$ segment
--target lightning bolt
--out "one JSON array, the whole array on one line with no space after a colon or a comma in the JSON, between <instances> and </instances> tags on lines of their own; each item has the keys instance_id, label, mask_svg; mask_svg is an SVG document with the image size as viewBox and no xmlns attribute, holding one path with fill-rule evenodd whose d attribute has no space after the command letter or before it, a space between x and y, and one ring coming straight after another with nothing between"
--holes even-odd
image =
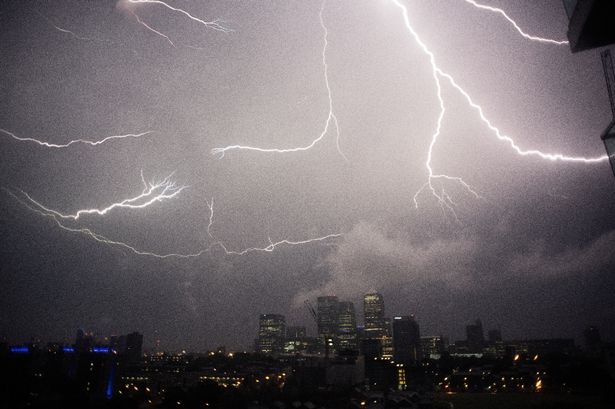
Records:
<instances>
[{"instance_id":1,"label":"lightning bolt","mask_svg":"<svg viewBox=\"0 0 615 409\"><path fill-rule=\"evenodd\" d=\"M74 38L78 40L85 41L100 41L93 38L85 37L79 35L70 30L62 28L53 23L50 19L41 13L37 10L35 10L35 12L40 15L39 16L45 20L53 27L57 30L63 33L71 35Z\"/></svg>"},{"instance_id":2,"label":"lightning bolt","mask_svg":"<svg viewBox=\"0 0 615 409\"><path fill-rule=\"evenodd\" d=\"M206 201L207 206L209 209L209 216L207 228L207 233L212 240L216 240L210 247L219 246L224 251L226 255L239 255L239 256L254 252L273 252L278 247L283 245L292 246L296 246L325 241L330 239L342 237L342 233L331 234L320 237L297 241L293 241L285 239L275 242L273 242L269 236L268 239L269 244L265 247L253 247L238 251L230 250L227 247L223 242L219 241L215 238L211 231L214 221L214 200L212 197L211 201Z\"/></svg>"},{"instance_id":3,"label":"lightning bolt","mask_svg":"<svg viewBox=\"0 0 615 409\"><path fill-rule=\"evenodd\" d=\"M86 215L94 215L103 216L117 208L139 209L143 209L155 203L174 198L182 192L187 186L178 186L171 180L172 174L158 182L147 182L143 176L143 172L141 172L141 178L144 185L143 191L138 195L112 204L104 208L100 208L82 209L73 214L64 214L52 209L46 207L42 204L34 199L27 193L22 191L21 193L33 204L44 211L63 219L68 219L79 220L80 217Z\"/></svg>"},{"instance_id":4,"label":"lightning bolt","mask_svg":"<svg viewBox=\"0 0 615 409\"><path fill-rule=\"evenodd\" d=\"M129 251L137 255L154 257L163 259L175 257L182 258L192 258L200 256L205 250L190 254L177 254L173 253L167 254L160 254L148 251L140 250L124 242L110 239L93 231L89 228L77 227L71 227L62 223L62 219L58 215L48 211L41 207L30 199L26 201L8 189L4 188L4 190L20 203L30 210L44 217L52 219L57 226L63 230L74 233L85 235L98 242L111 246L119 247Z\"/></svg>"},{"instance_id":5,"label":"lightning bolt","mask_svg":"<svg viewBox=\"0 0 615 409\"><path fill-rule=\"evenodd\" d=\"M479 9L486 10L492 12L497 13L503 16L507 21L511 23L516 30L524 37L529 40L534 41L553 44L558 45L566 45L570 43L564 40L560 41L531 35L527 33L503 10L499 8L481 4L473 0L464 0L465 2L470 4Z\"/></svg>"},{"instance_id":6,"label":"lightning bolt","mask_svg":"<svg viewBox=\"0 0 615 409\"><path fill-rule=\"evenodd\" d=\"M459 92L466 100L469 106L478 112L481 120L495 135L498 139L506 143L518 154L522 156L535 156L552 161L594 163L609 160L607 155L596 157L584 157L570 156L559 153L546 153L533 149L528 150L520 148L512 137L505 135L495 126L489 120L485 115L481 106L474 102L470 96L455 80L452 76L444 71L437 65L435 55L422 40L411 24L407 7L398 0L391 0L401 11L405 26L407 30L416 43L427 57L430 63L436 88L436 93L440 109L437 121L436 129L432 135L425 165L428 172L428 181L416 193L413 198L414 204L418 209L418 196L428 188L442 208L450 210L454 217L458 220L454 210L454 203L442 186L438 191L433 183L437 181L450 181L455 182L467 192L477 198L482 198L469 184L459 177L435 173L431 165L433 154L433 149L441 132L442 123L446 110L445 103L442 93L442 87L441 78L447 80L453 88ZM476 2L468 1L473 4Z\"/></svg>"},{"instance_id":7,"label":"lightning bolt","mask_svg":"<svg viewBox=\"0 0 615 409\"><path fill-rule=\"evenodd\" d=\"M41 146L49 148L66 148L74 144L84 144L92 146L96 146L104 143L108 141L118 139L135 138L139 138L153 133L153 131L148 131L136 134L132 133L127 134L123 135L115 135L106 137L100 140L95 141L82 139L72 140L67 143L63 144L56 144L43 141L34 138L26 137L20 137L13 133L7 130L0 128L0 132L5 134L18 141L33 142Z\"/></svg>"},{"instance_id":8,"label":"lightning bolt","mask_svg":"<svg viewBox=\"0 0 615 409\"><path fill-rule=\"evenodd\" d=\"M232 30L224 26L222 21L218 19L210 21L207 21L197 17L182 9L174 7L163 1L155 0L124 0L128 3L133 4L152 4L159 5L183 15L192 21L204 26L207 28L226 33L232 32ZM154 29L145 23L131 10L130 12L136 17L137 21L151 31L165 38L174 46L174 45L168 36Z\"/></svg>"},{"instance_id":9,"label":"lightning bolt","mask_svg":"<svg viewBox=\"0 0 615 409\"><path fill-rule=\"evenodd\" d=\"M281 246L297 246L321 242L340 237L343 234L330 234L325 236L297 241L284 239L274 243L269 238L269 244L264 247L252 247L237 251L231 250L221 241L215 241L208 246L192 253L158 253L151 251L139 249L127 243L108 238L86 227L71 227L64 223L65 219L78 220L79 212L74 215L65 215L47 208L31 198L28 194L21 192L24 199L5 187L5 191L28 209L44 217L52 219L57 226L63 230L84 235L89 237L97 242L127 250L137 255L164 259L173 258L184 259L195 258L211 251L215 247L220 247L227 256L241 256L256 252L272 252ZM216 240L211 231L214 220L213 199L206 204L210 212L208 220L207 233L212 240ZM88 213L105 214L103 210L89 209L80 214ZM143 207L123 206L117 204L116 207L142 208ZM165 179L166 183L158 184L161 186L169 183L170 176ZM126 203L137 198L123 200L118 203ZM147 189L153 185L145 182ZM156 198L163 198L159 194ZM110 210L111 206L104 208Z\"/></svg>"},{"instance_id":10,"label":"lightning bolt","mask_svg":"<svg viewBox=\"0 0 615 409\"><path fill-rule=\"evenodd\" d=\"M171 44L171 46L175 47L175 45L171 39L170 38L170 37L159 31L153 28L146 23L142 21L138 15L131 10L129 10L132 15L134 16L138 23L142 25L147 29L152 32L162 37Z\"/></svg>"},{"instance_id":11,"label":"lightning bolt","mask_svg":"<svg viewBox=\"0 0 615 409\"><path fill-rule=\"evenodd\" d=\"M323 30L323 35L322 62L324 73L324 82L326 87L328 100L328 113L325 125L319 136L308 145L299 147L282 149L283 148L264 148L242 145L232 145L221 148L215 148L211 150L211 155L218 155L222 159L227 151L238 150L254 151L264 153L289 153L306 151L312 148L322 140L328 133L330 125L333 124L336 134L336 146L339 153L346 161L348 161L341 149L340 144L340 129L337 117L334 112L332 93L329 81L328 72L328 66L326 56L328 45L328 30L325 24L323 14L326 0L323 0L319 13L319 18L320 24Z\"/></svg>"}]
</instances>

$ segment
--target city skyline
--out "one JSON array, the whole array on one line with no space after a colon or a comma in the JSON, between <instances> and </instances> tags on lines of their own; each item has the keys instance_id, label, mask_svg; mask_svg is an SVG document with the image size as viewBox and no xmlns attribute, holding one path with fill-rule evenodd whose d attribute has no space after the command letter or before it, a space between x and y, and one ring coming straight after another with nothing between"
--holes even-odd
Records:
<instances>
[{"instance_id":1,"label":"city skyline","mask_svg":"<svg viewBox=\"0 0 615 409\"><path fill-rule=\"evenodd\" d=\"M259 313L256 335L249 347L239 347L231 345L204 345L189 352L196 353L224 348L230 351L252 351L270 355L289 354L305 352L306 345L295 345L295 341L311 339L321 343L320 348L324 348L324 340L331 340L330 356L345 350L363 351L362 340L390 338L386 343L393 351L411 346L415 351L405 351L402 360L408 360L407 354L412 355L412 362L426 358L422 355L420 344L427 342L427 349L434 348L433 342L442 343L443 350L460 342L466 353L481 353L484 346L503 341L545 340L569 339L581 346L587 343L592 337L598 339L598 343L612 341L601 337L599 329L590 323L586 323L582 330L556 336L531 336L513 337L507 336L505 327L502 337L502 325L490 325L483 327L482 319L469 320L462 324L464 336L455 337L443 332L420 333L420 320L411 313L386 315L385 299L381 294L372 291L362 296L363 310L355 310L353 302L339 299L335 296L322 296L318 298L324 302L325 307L314 311L316 315L311 322L287 321L285 314L273 313ZM9 346L19 348L23 345L34 345L40 348L47 343L58 343L77 347L84 336L89 340L87 345L122 345L126 338L137 334L140 338L139 345L143 344L143 334L136 332L121 336L116 333L101 334L89 329L89 333L79 327L75 343L71 342L71 336L61 339L43 339L33 336L28 339L16 340L7 343L6 339L0 341ZM169 352L186 351L186 348L171 349L160 343L160 339L151 339L144 344L147 352ZM390 359L401 360L397 352L390 352ZM287 350L286 341L293 341L293 349ZM312 345L308 354L313 354L317 349ZM324 355L326 350L322 349L318 354ZM371 321L372 331L369 331L370 325L365 323ZM314 308L308 303L307 308ZM348 333L355 334L348 338Z\"/></svg>"},{"instance_id":2,"label":"city skyline","mask_svg":"<svg viewBox=\"0 0 615 409\"><path fill-rule=\"evenodd\" d=\"M406 1L188 2L184 4L125 0L44 2L8 0L1 5L0 136L0 337L17 343L32 336L48 339L72 338L75 327L106 334L136 331L170 349L252 348L260 313L282 313L288 322L315 328L304 301L331 294L353 303L358 321L363 294L373 291L384 295L387 318L414 314L425 334L445 334L461 340L468 324L479 317L487 329L500 327L505 338L579 337L587 324L599 327L605 339L615 339L615 274L614 180L600 136L612 119L599 49L573 53L565 42L570 21L561 0L538 2L490 0L485 7L463 0Z\"/></svg>"}]
</instances>

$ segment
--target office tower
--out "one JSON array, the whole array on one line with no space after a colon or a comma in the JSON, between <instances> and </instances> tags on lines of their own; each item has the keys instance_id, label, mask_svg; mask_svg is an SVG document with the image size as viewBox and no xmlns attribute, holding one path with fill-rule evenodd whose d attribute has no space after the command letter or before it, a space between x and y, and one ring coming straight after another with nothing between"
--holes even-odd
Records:
<instances>
[{"instance_id":1,"label":"office tower","mask_svg":"<svg viewBox=\"0 0 615 409\"><path fill-rule=\"evenodd\" d=\"M598 328L594 326L588 326L584 331L584 338L586 350L589 352L594 353L600 352L601 344L601 338L600 333Z\"/></svg>"},{"instance_id":2,"label":"office tower","mask_svg":"<svg viewBox=\"0 0 615 409\"><path fill-rule=\"evenodd\" d=\"M427 336L425 337L421 337L421 353L423 358L427 358L438 359L445 350L447 341L441 336Z\"/></svg>"},{"instance_id":3,"label":"office tower","mask_svg":"<svg viewBox=\"0 0 615 409\"><path fill-rule=\"evenodd\" d=\"M134 332L126 335L125 338L126 340L125 355L128 362L139 362L142 355L143 335L138 332Z\"/></svg>"},{"instance_id":4,"label":"office tower","mask_svg":"<svg viewBox=\"0 0 615 409\"><path fill-rule=\"evenodd\" d=\"M85 333L82 329L78 329L75 342L74 347L77 352L88 352L94 344L94 338L92 333Z\"/></svg>"},{"instance_id":5,"label":"office tower","mask_svg":"<svg viewBox=\"0 0 615 409\"><path fill-rule=\"evenodd\" d=\"M498 329L493 329L488 331L488 339L490 344L494 344L502 341L501 331Z\"/></svg>"},{"instance_id":6,"label":"office tower","mask_svg":"<svg viewBox=\"0 0 615 409\"><path fill-rule=\"evenodd\" d=\"M282 352L284 347L284 342L286 334L285 329L285 318L283 315L273 314L261 314L259 320L259 330L256 345L257 352L265 354L276 354Z\"/></svg>"},{"instance_id":7,"label":"office tower","mask_svg":"<svg viewBox=\"0 0 615 409\"><path fill-rule=\"evenodd\" d=\"M390 318L384 318L384 327L381 329L384 335L380 338L381 342L381 358L386 359L392 360L394 353L393 340L391 322Z\"/></svg>"},{"instance_id":8,"label":"office tower","mask_svg":"<svg viewBox=\"0 0 615 409\"><path fill-rule=\"evenodd\" d=\"M337 348L339 351L346 350L352 350L354 351L358 350L358 343L356 319L354 306L352 302L338 302L337 333Z\"/></svg>"},{"instance_id":9,"label":"office tower","mask_svg":"<svg viewBox=\"0 0 615 409\"><path fill-rule=\"evenodd\" d=\"M304 326L288 326L286 330L286 338L289 339L301 339L306 338L306 327Z\"/></svg>"},{"instance_id":10,"label":"office tower","mask_svg":"<svg viewBox=\"0 0 615 409\"><path fill-rule=\"evenodd\" d=\"M317 324L319 337L324 338L335 338L337 332L338 322L338 314L339 308L338 304L339 302L337 296L322 296L317 298Z\"/></svg>"},{"instance_id":11,"label":"office tower","mask_svg":"<svg viewBox=\"0 0 615 409\"><path fill-rule=\"evenodd\" d=\"M466 326L466 331L468 350L471 353L478 353L482 352L485 342L483 330L482 323L478 318L474 324Z\"/></svg>"},{"instance_id":12,"label":"office tower","mask_svg":"<svg viewBox=\"0 0 615 409\"><path fill-rule=\"evenodd\" d=\"M366 339L378 339L386 335L386 328L384 302L382 295L377 293L364 294L364 334Z\"/></svg>"},{"instance_id":13,"label":"office tower","mask_svg":"<svg viewBox=\"0 0 615 409\"><path fill-rule=\"evenodd\" d=\"M401 316L393 318L393 340L394 358L395 362L407 364L412 364L421 360L421 341L419 327L413 316Z\"/></svg>"},{"instance_id":14,"label":"office tower","mask_svg":"<svg viewBox=\"0 0 615 409\"><path fill-rule=\"evenodd\" d=\"M290 354L301 354L306 353L309 345L310 341L307 337L306 332L306 328L303 326L289 326L286 330L286 337L284 345L284 352Z\"/></svg>"}]
</instances>

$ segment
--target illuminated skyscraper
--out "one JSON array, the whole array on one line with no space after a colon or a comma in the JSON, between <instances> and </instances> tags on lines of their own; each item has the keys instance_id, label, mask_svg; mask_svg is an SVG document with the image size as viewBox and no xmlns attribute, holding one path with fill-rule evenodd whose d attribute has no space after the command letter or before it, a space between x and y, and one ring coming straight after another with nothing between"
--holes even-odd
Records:
<instances>
[{"instance_id":1,"label":"illuminated skyscraper","mask_svg":"<svg viewBox=\"0 0 615 409\"><path fill-rule=\"evenodd\" d=\"M390 322L385 316L385 309L383 296L378 293L369 293L364 295L364 327L363 340L371 340L375 339L379 341L380 347L380 351L379 356L388 359L393 359L393 344L391 335Z\"/></svg>"},{"instance_id":2,"label":"illuminated skyscraper","mask_svg":"<svg viewBox=\"0 0 615 409\"><path fill-rule=\"evenodd\" d=\"M387 335L387 327L385 317L384 301L382 295L378 293L370 293L364 295L364 334L366 339L378 339L386 335Z\"/></svg>"},{"instance_id":3,"label":"illuminated skyscraper","mask_svg":"<svg viewBox=\"0 0 615 409\"><path fill-rule=\"evenodd\" d=\"M358 350L358 343L356 319L354 304L351 302L338 302L338 315L337 319L338 323L337 332L337 346L338 350L351 350L355 351Z\"/></svg>"},{"instance_id":4,"label":"illuminated skyscraper","mask_svg":"<svg viewBox=\"0 0 615 409\"><path fill-rule=\"evenodd\" d=\"M423 357L428 358L435 359L439 359L442 354L446 349L447 345L447 342L445 338L441 336L426 336L421 338L421 352Z\"/></svg>"},{"instance_id":5,"label":"illuminated skyscraper","mask_svg":"<svg viewBox=\"0 0 615 409\"><path fill-rule=\"evenodd\" d=\"M283 352L285 337L286 333L285 318L283 315L273 314L261 314L259 321L259 329L256 348L258 352L265 354L275 354Z\"/></svg>"}]
</instances>

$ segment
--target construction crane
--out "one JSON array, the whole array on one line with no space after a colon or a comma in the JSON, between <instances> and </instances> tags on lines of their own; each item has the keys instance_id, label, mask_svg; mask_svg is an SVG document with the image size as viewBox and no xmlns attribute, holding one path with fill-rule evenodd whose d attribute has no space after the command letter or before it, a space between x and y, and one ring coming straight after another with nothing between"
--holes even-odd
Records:
<instances>
[{"instance_id":1,"label":"construction crane","mask_svg":"<svg viewBox=\"0 0 615 409\"><path fill-rule=\"evenodd\" d=\"M313 318L316 324L316 325L318 329L318 315L316 310L310 301L306 299L304 302L305 305L308 310ZM323 335L323 341L325 348L325 359L329 358L330 351L330 347L334 345L333 344L332 340L325 335Z\"/></svg>"}]
</instances>

